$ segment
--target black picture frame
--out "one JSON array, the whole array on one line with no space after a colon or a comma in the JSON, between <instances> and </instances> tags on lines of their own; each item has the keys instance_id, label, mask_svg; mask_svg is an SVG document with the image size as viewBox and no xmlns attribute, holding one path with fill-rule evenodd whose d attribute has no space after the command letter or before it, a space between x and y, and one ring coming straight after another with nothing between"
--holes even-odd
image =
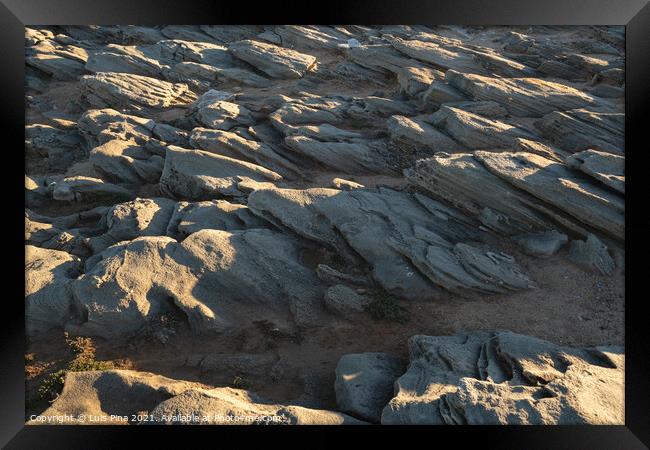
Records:
<instances>
[{"instance_id":1,"label":"black picture frame","mask_svg":"<svg viewBox=\"0 0 650 450\"><path fill-rule=\"evenodd\" d=\"M323 427L265 427L254 431L284 439L290 436L309 438L314 431L321 431L319 442L334 444L351 434L360 433L363 438L402 434L401 443L420 438L433 445L445 438L457 443L470 439L487 448L547 449L576 448L635 449L650 446L650 413L649 398L650 349L644 291L634 289L634 285L644 286L647 267L649 221L643 212L647 205L645 187L649 147L647 133L650 120L650 3L646 0L544 0L532 0L348 1L331 0L315 3L278 1L256 4L199 0L116 0L94 1L70 0L1 0L0 11L1 102L4 156L16 156L5 167L2 184L10 199L4 208L5 242L16 244L5 248L3 315L0 374L0 444L9 448L114 448L128 444L134 436L142 434L167 440L172 434L186 441L191 437L215 433L241 439L253 432L247 427L169 427L162 431L159 427L55 426L24 426L24 305L19 299L25 294L19 263L24 257L23 243L14 237L24 233L24 195L18 161L24 161L24 154L18 150L24 146L24 25L93 24L98 25L131 24L145 25L174 24L278 23L283 24L434 24L493 25L624 25L626 29L626 223L626 300L625 304L626 404L625 426L482 427L330 427L323 433Z\"/></svg>"}]
</instances>

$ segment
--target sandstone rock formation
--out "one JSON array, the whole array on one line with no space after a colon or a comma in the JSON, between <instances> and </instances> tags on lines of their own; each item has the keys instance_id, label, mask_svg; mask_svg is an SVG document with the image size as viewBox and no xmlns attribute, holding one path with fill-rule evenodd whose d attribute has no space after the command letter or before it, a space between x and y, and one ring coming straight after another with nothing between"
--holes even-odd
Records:
<instances>
[{"instance_id":1,"label":"sandstone rock formation","mask_svg":"<svg viewBox=\"0 0 650 450\"><path fill-rule=\"evenodd\" d=\"M25 310L26 317L27 333L30 334L45 331L53 327L65 324L71 317L73 308L70 286L72 281L76 278L81 271L81 264L80 259L64 251L43 249L31 245L27 245L25 251L26 289Z\"/></svg>"},{"instance_id":2,"label":"sandstone rock formation","mask_svg":"<svg viewBox=\"0 0 650 450\"><path fill-rule=\"evenodd\" d=\"M246 40L233 43L229 46L229 50L238 58L250 64L274 78L301 78L315 63L317 58L296 51L257 41L249 40Z\"/></svg>"},{"instance_id":3,"label":"sandstone rock formation","mask_svg":"<svg viewBox=\"0 0 650 450\"><path fill-rule=\"evenodd\" d=\"M340 359L336 369L336 375L335 388L338 406L344 411L354 416L360 417L372 422L378 423L381 418L381 412L383 408L392 397L393 393L393 382L406 370L402 361L390 355L381 353L346 354Z\"/></svg>"},{"instance_id":4,"label":"sandstone rock formation","mask_svg":"<svg viewBox=\"0 0 650 450\"><path fill-rule=\"evenodd\" d=\"M86 263L86 271L71 287L76 301L87 319L82 325L89 333L105 336L113 336L136 330L149 320L175 307L183 311L195 332L222 331L251 320L251 311L269 310L264 315L286 322L292 316L298 325L313 325L322 320L321 300L323 293L315 275L298 260L298 243L293 237L264 229L243 230L231 232L205 229L192 234L180 244L168 236L139 237L131 241L123 241L108 248Z\"/></svg>"},{"instance_id":5,"label":"sandstone rock formation","mask_svg":"<svg viewBox=\"0 0 650 450\"><path fill-rule=\"evenodd\" d=\"M250 425L268 424L275 425L336 425L340 424L357 425L365 423L339 412L312 409L291 405L274 405L245 390L226 388L211 389L199 383L176 380L150 373L125 370L111 370L107 371L69 372L66 377L64 390L54 403L42 415L52 417L70 417L74 419L60 421L66 424L84 424L92 422L92 416L110 418L100 423L122 424L126 423L151 424L194 424L213 425L217 424Z\"/></svg>"},{"instance_id":6,"label":"sandstone rock formation","mask_svg":"<svg viewBox=\"0 0 650 450\"><path fill-rule=\"evenodd\" d=\"M509 332L476 332L445 336L413 336L409 343L411 359L407 372L395 381L395 396L384 409L381 421L385 424L475 424L492 425L515 424L526 425L573 424L607 424L622 423L624 407L624 357L621 348L601 347L584 349L559 346L546 341Z\"/></svg>"},{"instance_id":7,"label":"sandstone rock formation","mask_svg":"<svg viewBox=\"0 0 650 450\"><path fill-rule=\"evenodd\" d=\"M281 416L286 423L618 423L622 353L612 349L571 349L506 332L470 332L452 337L412 337L409 370L390 354L388 340L429 330L468 329L450 311L467 316L468 305L477 305L480 330L495 324L482 307L511 308L525 329L532 302L560 295L577 317L609 313L578 302L574 290L596 289L609 298L622 299L625 234L625 42L622 27L519 27L307 25L75 26L28 26L25 31L26 85L25 173L26 327L31 343L55 333L103 338L101 345L122 345L106 354L128 353L149 332L163 348L172 336L150 331L170 316L178 317L188 339L206 346L165 364L172 374L177 369L220 375L206 386L138 372L68 372L64 391L50 409L50 413L151 413L157 422L176 423L169 416L198 412L213 414L208 423L225 423L232 415ZM281 380L298 384L264 399L251 392L224 387L227 377ZM565 332L572 340L618 337L606 317ZM375 329L403 309L416 319L419 331L404 322ZM573 279L563 285L556 274L563 269ZM44 363L33 373L51 373L52 367Z\"/></svg>"}]
</instances>

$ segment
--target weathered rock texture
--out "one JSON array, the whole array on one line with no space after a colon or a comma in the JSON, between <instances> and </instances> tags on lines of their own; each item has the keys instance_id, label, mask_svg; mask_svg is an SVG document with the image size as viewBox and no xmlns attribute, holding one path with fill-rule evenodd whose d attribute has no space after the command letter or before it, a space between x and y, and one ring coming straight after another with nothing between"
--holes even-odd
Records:
<instances>
[{"instance_id":1,"label":"weathered rock texture","mask_svg":"<svg viewBox=\"0 0 650 450\"><path fill-rule=\"evenodd\" d=\"M382 409L393 396L393 384L396 379L403 374L405 370L404 363L399 359L391 355L380 353L346 354L340 359L336 369L335 391L338 405L341 410L353 415L376 423L380 422Z\"/></svg>"},{"instance_id":2,"label":"weathered rock texture","mask_svg":"<svg viewBox=\"0 0 650 450\"><path fill-rule=\"evenodd\" d=\"M104 423L122 424L132 421L132 416L146 418L141 421L133 420L140 424L152 424L257 425L261 424L294 425L332 425L347 424L358 425L364 422L338 412L305 408L300 406L272 404L245 390L226 388L211 389L199 383L176 380L150 373L127 370L110 370L105 371L69 372L66 377L64 390L54 403L42 414L54 418L54 423L77 424L88 424L102 416L109 417Z\"/></svg>"},{"instance_id":3,"label":"weathered rock texture","mask_svg":"<svg viewBox=\"0 0 650 450\"><path fill-rule=\"evenodd\" d=\"M436 297L440 287L456 293L468 295L474 292L499 293L531 288L535 285L510 256L465 243L477 237L468 218L425 196L408 194L384 188L375 191L363 190L340 191L329 189L312 189L303 191L280 189L255 191L249 197L249 206L253 212L288 227L297 233L336 249L345 254L352 249L371 266L374 279L388 291L402 297L413 299Z\"/></svg>"},{"instance_id":4,"label":"weathered rock texture","mask_svg":"<svg viewBox=\"0 0 650 450\"><path fill-rule=\"evenodd\" d=\"M411 360L407 372L395 381L395 396L382 412L382 424L480 424L484 425L621 424L624 420L624 358L622 349L614 347L569 348L531 337L508 332L478 332L444 336L413 336L409 343Z\"/></svg>"},{"instance_id":5,"label":"weathered rock texture","mask_svg":"<svg viewBox=\"0 0 650 450\"><path fill-rule=\"evenodd\" d=\"M620 194L573 171L565 164L529 152L503 153L477 151L473 154L439 154L429 159L421 160L406 174L411 180L436 196L450 200L460 208L480 216L484 225L505 233L528 230L550 230L557 225L584 236L588 235L587 229L596 228L601 234L622 240L624 236L624 200Z\"/></svg>"},{"instance_id":6,"label":"weathered rock texture","mask_svg":"<svg viewBox=\"0 0 650 450\"><path fill-rule=\"evenodd\" d=\"M581 286L622 281L625 241L624 30L620 27L528 27L259 25L75 26L28 26L25 31L26 85L25 173L26 325L31 340L52 333L106 337L109 344L142 335L168 316L178 316L186 336L220 344L241 335L241 345L256 347L244 338L264 324L295 344L327 335L337 344L322 357L339 358L338 335L369 323L384 309L418 311L476 302L517 309L519 299L546 298L549 268L557 263L584 276ZM399 380L397 396L383 413L384 423L612 423L617 411L602 412L596 397L614 403L617 371L591 350L567 366L563 355L545 358L538 367L554 376L538 387L527 374L515 383L510 372L523 360L501 355L524 338L469 333L466 337L426 345L449 349L449 357L433 352L428 363L413 343L411 369ZM356 423L343 413L303 409L326 383L314 380L311 367L293 367L278 355L253 354L234 363L222 355L193 355L187 367L213 372L241 366L251 373L309 378L301 407L267 403L244 391L189 385L134 373L69 374L66 390L54 407L66 412L79 396L88 396L88 406L76 405L77 412L134 410L116 397L143 390L156 398L142 407L164 421L169 412L203 411L285 415L289 423ZM363 420L378 423L400 370L392 357L361 353L341 361L336 390L340 408ZM594 386L584 368L608 381ZM561 287L552 294L575 298ZM449 362L427 372L439 358ZM350 376L359 367L358 387Z\"/></svg>"},{"instance_id":7,"label":"weathered rock texture","mask_svg":"<svg viewBox=\"0 0 650 450\"><path fill-rule=\"evenodd\" d=\"M26 292L26 304L25 309L27 329L27 334L32 334L65 324L72 314L72 298L70 290L70 283L77 277L81 270L81 264L80 259L63 251L43 249L34 246L28 245L25 250Z\"/></svg>"},{"instance_id":8,"label":"weathered rock texture","mask_svg":"<svg viewBox=\"0 0 650 450\"><path fill-rule=\"evenodd\" d=\"M321 301L323 293L314 273L300 263L298 256L298 243L295 238L265 229L255 229L231 232L205 229L192 234L180 244L170 237L140 237L111 246L86 263L86 272L71 285L77 306L83 309L87 320L83 325L90 333L105 336L112 336L137 330L148 320L176 307L185 313L192 327L198 332L213 330L222 331L254 320L253 311L266 311L264 316L275 317L285 322L290 315L300 325L313 325L321 319Z\"/></svg>"}]
</instances>

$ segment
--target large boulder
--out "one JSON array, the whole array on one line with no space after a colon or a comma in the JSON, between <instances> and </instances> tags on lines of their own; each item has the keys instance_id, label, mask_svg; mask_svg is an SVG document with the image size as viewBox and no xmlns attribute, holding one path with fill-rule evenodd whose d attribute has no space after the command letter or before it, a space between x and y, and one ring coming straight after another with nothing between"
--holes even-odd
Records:
<instances>
[{"instance_id":1,"label":"large boulder","mask_svg":"<svg viewBox=\"0 0 650 450\"><path fill-rule=\"evenodd\" d=\"M322 288L316 275L299 261L299 243L288 235L265 229L254 229L231 232L205 229L192 234L180 243L169 237L141 237L111 246L87 262L85 274L73 283L72 288L75 299L87 319L81 325L82 332L109 337L136 331L147 322L173 309L180 309L186 316L191 327L198 333L211 330L224 331L249 323L262 315L266 319L292 325L309 326L322 322Z\"/></svg>"},{"instance_id":2,"label":"large boulder","mask_svg":"<svg viewBox=\"0 0 650 450\"><path fill-rule=\"evenodd\" d=\"M82 270L81 260L77 257L63 251L44 249L29 244L25 248L25 317L27 335L32 335L49 330L50 328L63 326L75 313L70 287L72 281L78 277Z\"/></svg>"},{"instance_id":3,"label":"large boulder","mask_svg":"<svg viewBox=\"0 0 650 450\"><path fill-rule=\"evenodd\" d=\"M532 337L502 331L464 333L448 336L415 336L410 339L409 344L411 362L406 373L395 382L396 394L382 413L382 424L490 424L494 425L517 424L541 425L558 424L621 424L624 420L624 356L621 348L613 347L577 348L565 347Z\"/></svg>"}]
</instances>

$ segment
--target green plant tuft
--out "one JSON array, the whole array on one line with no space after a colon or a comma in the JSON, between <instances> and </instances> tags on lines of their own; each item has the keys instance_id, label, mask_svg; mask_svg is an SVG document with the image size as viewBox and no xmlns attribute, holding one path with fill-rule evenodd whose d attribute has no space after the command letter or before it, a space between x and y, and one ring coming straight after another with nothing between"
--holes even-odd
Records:
<instances>
[{"instance_id":1,"label":"green plant tuft","mask_svg":"<svg viewBox=\"0 0 650 450\"><path fill-rule=\"evenodd\" d=\"M48 375L40 384L38 388L38 393L40 397L49 401L55 399L61 391L63 387L66 371L60 370L55 372Z\"/></svg>"},{"instance_id":2,"label":"green plant tuft","mask_svg":"<svg viewBox=\"0 0 650 450\"><path fill-rule=\"evenodd\" d=\"M55 399L62 390L65 378L67 372L75 372L101 370L109 370L115 367L113 363L108 361L95 361L95 348L90 338L79 337L71 338L65 332L65 342L75 357L68 363L66 369L57 371L46 376L39 386L38 391L41 398L51 401Z\"/></svg>"},{"instance_id":3,"label":"green plant tuft","mask_svg":"<svg viewBox=\"0 0 650 450\"><path fill-rule=\"evenodd\" d=\"M370 303L366 308L366 312L375 320L396 322L402 324L406 323L410 320L408 312L405 308L400 305L398 299L391 295L385 292L381 292L375 296L375 300Z\"/></svg>"}]
</instances>

